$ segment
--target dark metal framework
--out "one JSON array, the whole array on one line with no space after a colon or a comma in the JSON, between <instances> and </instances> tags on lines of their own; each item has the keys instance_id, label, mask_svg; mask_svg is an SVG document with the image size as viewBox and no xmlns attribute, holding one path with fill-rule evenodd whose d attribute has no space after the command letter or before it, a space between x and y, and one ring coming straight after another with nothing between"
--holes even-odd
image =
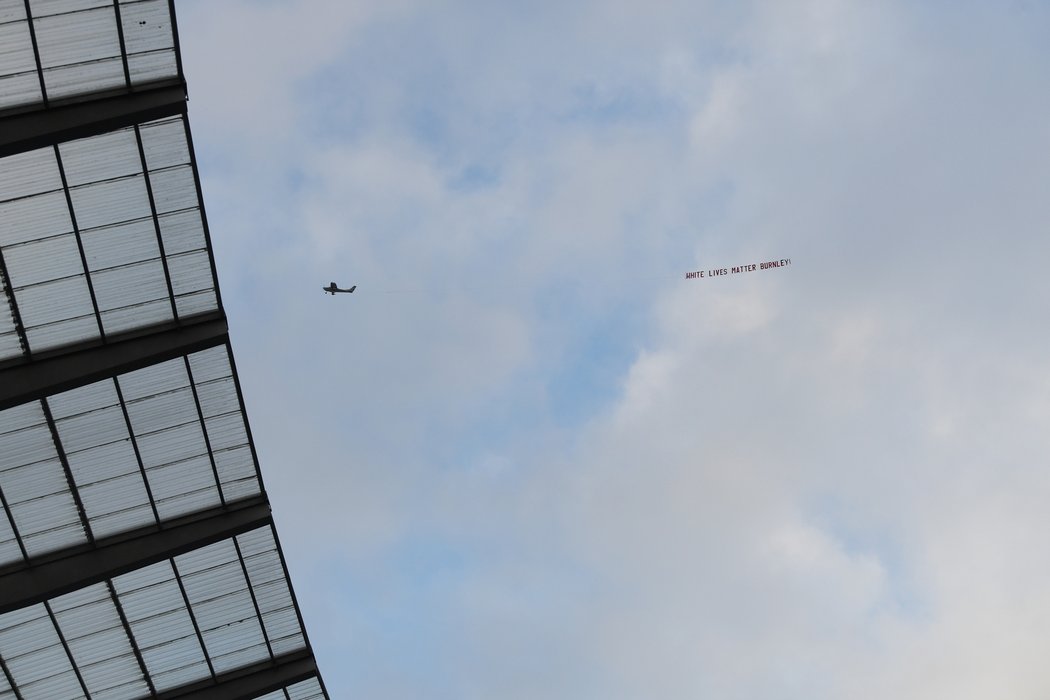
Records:
<instances>
[{"instance_id":1,"label":"dark metal framework","mask_svg":"<svg viewBox=\"0 0 1050 700\"><path fill-rule=\"evenodd\" d=\"M59 625L52 606L45 600L43 605L47 613L48 618L56 631L58 638L66 656L70 663L82 691L85 697L90 697L91 694L84 680L82 671L77 664L68 642Z\"/></svg>"},{"instance_id":2,"label":"dark metal framework","mask_svg":"<svg viewBox=\"0 0 1050 700\"><path fill-rule=\"evenodd\" d=\"M130 641L133 653L140 671L145 681L151 696L155 696L157 692L143 657L140 647L136 640L125 612L112 582L112 578L105 581L109 596L119 617L123 629L125 634Z\"/></svg>"},{"instance_id":3,"label":"dark metal framework","mask_svg":"<svg viewBox=\"0 0 1050 700\"><path fill-rule=\"evenodd\" d=\"M45 82L43 67L33 14L30 0L24 0L24 4L36 67L40 87L43 106L46 108L49 106L49 100L48 93Z\"/></svg>"},{"instance_id":4,"label":"dark metal framework","mask_svg":"<svg viewBox=\"0 0 1050 700\"><path fill-rule=\"evenodd\" d=\"M156 700L247 700L259 697L273 691L283 689L309 678L319 677L316 663L310 654L298 652L276 657L269 662L261 663L232 672L216 675L211 684L197 684L156 695Z\"/></svg>"},{"instance_id":5,"label":"dark metal framework","mask_svg":"<svg viewBox=\"0 0 1050 700\"><path fill-rule=\"evenodd\" d=\"M0 571L0 614L42 602L85 586L109 580L122 574L234 536L272 523L270 508L265 497L257 497L175 520L129 532L94 542L91 546L60 551L23 564L6 567Z\"/></svg>"},{"instance_id":6,"label":"dark metal framework","mask_svg":"<svg viewBox=\"0 0 1050 700\"><path fill-rule=\"evenodd\" d=\"M165 323L155 327L137 330L124 339L111 337L105 345L94 342L27 362L21 361L0 370L0 410L42 398L101 379L128 372L227 342L227 321L222 313L212 313L184 321L180 324Z\"/></svg>"},{"instance_id":7,"label":"dark metal framework","mask_svg":"<svg viewBox=\"0 0 1050 700\"><path fill-rule=\"evenodd\" d=\"M42 605L85 698L92 698L91 688L53 603L57 597L103 584L151 699L162 700L253 699L279 690L290 699L292 685L309 680L327 698L294 595L289 590L290 608L301 632L302 648L282 650L264 620L283 611L266 608L258 591L278 581L255 581L247 562L253 555L242 546L241 537L264 528L271 533L277 568L287 586L288 572L259 473L255 446L246 420L244 430L259 489L257 495L228 499L209 432L212 422L221 421L227 413L207 414L190 359L193 353L222 346L230 350L226 317L222 308L206 216L201 205L200 214L218 311L187 315L179 314L140 124L186 113L186 94L173 0L167 0L176 69L172 76L135 83L121 11L135 0L113 1L124 86L53 100L49 94L31 0L25 0L25 13L40 90L40 104L0 111L0 158L49 147L53 148L80 261L84 270L99 338L32 353L11 278L10 264L0 249L0 272L23 355L0 362L0 412L38 402L68 491L72 496L85 542L32 556L9 499L0 485L0 504L22 560L0 566L0 615ZM134 130L173 321L143 325L120 333L106 334L59 144L129 128ZM220 503L173 518L162 518L149 476L165 466L148 466L118 377L182 357L206 453ZM49 397L111 378L128 441L155 523L102 536L95 534L77 480L76 468L67 455ZM208 677L160 691L150 674L150 661L135 632L136 625L113 581L167 560L208 667ZM207 632L196 616L194 598L175 558L230 541L264 645L266 660L219 671L212 660ZM17 669L0 652L0 671L16 700L36 697L19 686ZM244 402L233 358L228 354L237 415L244 416ZM191 169L198 202L202 201L199 177L188 126L184 120Z\"/></svg>"},{"instance_id":8,"label":"dark metal framework","mask_svg":"<svg viewBox=\"0 0 1050 700\"><path fill-rule=\"evenodd\" d=\"M21 319L17 304L15 300L9 274L2 250L0 250L0 283L2 283L4 291L7 293L9 309L19 341L20 348L24 356L29 357L30 351L24 325Z\"/></svg>"},{"instance_id":9,"label":"dark metal framework","mask_svg":"<svg viewBox=\"0 0 1050 700\"><path fill-rule=\"evenodd\" d=\"M90 102L73 103L44 110L10 114L2 118L4 127L0 132L0 158L62 142L96 135L148 121L186 113L186 89L181 82L165 81L130 93L101 98Z\"/></svg>"}]
</instances>

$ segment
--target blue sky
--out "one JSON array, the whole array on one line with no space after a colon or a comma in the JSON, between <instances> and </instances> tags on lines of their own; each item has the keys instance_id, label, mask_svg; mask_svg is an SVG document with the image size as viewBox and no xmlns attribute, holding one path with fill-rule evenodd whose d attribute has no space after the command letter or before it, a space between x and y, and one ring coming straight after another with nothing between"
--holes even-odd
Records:
<instances>
[{"instance_id":1,"label":"blue sky","mask_svg":"<svg viewBox=\"0 0 1050 700\"><path fill-rule=\"evenodd\" d=\"M1050 606L1049 502L1050 334L1047 330L1050 182L1049 8L1040 3L916 3L849 0L484 3L179 1L178 8L193 131L232 338L268 490L312 640L332 697L407 698L1044 698L1050 691L1043 651ZM792 267L719 279L683 280L686 271L786 258ZM359 284L354 296L324 297L321 284Z\"/></svg>"}]
</instances>

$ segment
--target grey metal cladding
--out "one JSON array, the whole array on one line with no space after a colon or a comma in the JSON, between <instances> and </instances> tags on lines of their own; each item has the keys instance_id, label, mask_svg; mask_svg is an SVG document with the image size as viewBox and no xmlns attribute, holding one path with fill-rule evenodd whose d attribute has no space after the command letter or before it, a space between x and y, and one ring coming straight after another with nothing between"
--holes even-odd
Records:
<instances>
[{"instance_id":1,"label":"grey metal cladding","mask_svg":"<svg viewBox=\"0 0 1050 700\"><path fill-rule=\"evenodd\" d=\"M228 338L190 134L173 0L0 0L0 700L221 698L326 699L270 514Z\"/></svg>"}]
</instances>

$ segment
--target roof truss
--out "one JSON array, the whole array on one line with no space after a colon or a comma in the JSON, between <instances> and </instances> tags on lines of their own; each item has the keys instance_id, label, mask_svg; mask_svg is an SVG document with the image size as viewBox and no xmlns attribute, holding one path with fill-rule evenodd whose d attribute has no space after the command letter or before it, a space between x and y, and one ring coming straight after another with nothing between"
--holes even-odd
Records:
<instances>
[{"instance_id":1,"label":"roof truss","mask_svg":"<svg viewBox=\"0 0 1050 700\"><path fill-rule=\"evenodd\" d=\"M276 658L271 662L265 662L224 674L217 675L213 681L200 683L159 694L155 700L249 700L273 691L284 688L304 680L318 676L318 670L312 655L307 652L294 652Z\"/></svg>"},{"instance_id":2,"label":"roof truss","mask_svg":"<svg viewBox=\"0 0 1050 700\"><path fill-rule=\"evenodd\" d=\"M0 117L0 158L65 141L92 136L135 124L186 112L186 87L181 81L163 83L131 93L103 97L64 105L19 112Z\"/></svg>"},{"instance_id":3,"label":"roof truss","mask_svg":"<svg viewBox=\"0 0 1050 700\"><path fill-rule=\"evenodd\" d=\"M0 254L1 299L10 307L1 314L0 407L13 421L0 427L0 535L21 559L0 565L0 696L9 688L16 700L41 696L41 683L65 673L85 695L98 697L100 680L84 661L83 646L91 634L77 625L87 609L112 612L107 634L122 637L149 699L208 700L269 696L327 698L301 619L262 483L229 344L189 127L174 2L119 0L76 7L24 0L24 13L13 3L9 35L24 32L28 43L12 44L4 78L17 89L0 96L0 153L11 174L0 197L10 226ZM192 622L203 671L161 668L156 638L176 611ZM163 270L148 280L163 277L171 319L148 316L138 308L158 301L144 294L114 303L113 278L152 266ZM71 670L49 669L43 681L35 671L46 649L27 646L27 624L49 632ZM125 234L148 221L159 257L119 257ZM102 176L91 169L109 159L126 167L108 144L133 131L138 165ZM82 278L91 306L51 321L45 312L71 298L60 289ZM67 495L76 506L73 521L42 530L38 518ZM58 184L26 190L19 166L55 167ZM147 499L154 522L118 520L100 533L92 524L138 507L136 498ZM180 611L142 609L142 598L177 585ZM84 534L43 548L33 538L73 526ZM141 183L148 211L132 211L130 194ZM67 239L75 243L77 265L55 254ZM97 324L97 335L64 329L84 318ZM183 454L188 434L199 430L198 453ZM173 362L181 357L186 378L173 386ZM116 311L135 316L133 322L105 325ZM231 628L246 636L258 624L258 642L233 639ZM61 210L72 224L64 229L47 217ZM130 495L117 484L143 485L145 496ZM118 510L108 511L99 505L99 493L107 494ZM165 475L177 472L189 481L174 488ZM34 410L44 416L37 423L18 423ZM226 621L222 616L237 605L241 619ZM193 508L171 509L171 501L182 498ZM35 341L41 328L58 340ZM215 491L218 501L211 503L198 494ZM52 193L60 193L64 206L51 204ZM196 465L205 454L210 475ZM99 459L100 450L112 450L113 459ZM51 277L29 275L44 267ZM171 579L150 581L159 571Z\"/></svg>"},{"instance_id":4,"label":"roof truss","mask_svg":"<svg viewBox=\"0 0 1050 700\"><path fill-rule=\"evenodd\" d=\"M141 331L125 339L109 339L106 345L95 344L77 349L65 349L59 354L16 364L0 370L0 410L52 395L56 393L224 343L228 340L228 326L222 314L209 314L201 317L184 320L181 325L166 324L158 329L145 329L146 335L140 335Z\"/></svg>"},{"instance_id":5,"label":"roof truss","mask_svg":"<svg viewBox=\"0 0 1050 700\"><path fill-rule=\"evenodd\" d=\"M271 523L271 511L265 497L257 497L186 517L176 521L166 521L162 526L152 526L94 542L91 546L56 552L36 561L0 570L0 614L38 603L91 584L102 582L129 571L149 565Z\"/></svg>"}]
</instances>

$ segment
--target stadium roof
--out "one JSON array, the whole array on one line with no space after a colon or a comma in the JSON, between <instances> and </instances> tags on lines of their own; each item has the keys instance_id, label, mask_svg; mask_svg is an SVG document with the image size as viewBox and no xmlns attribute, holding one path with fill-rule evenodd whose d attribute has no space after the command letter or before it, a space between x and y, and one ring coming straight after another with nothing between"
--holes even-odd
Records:
<instances>
[{"instance_id":1,"label":"stadium roof","mask_svg":"<svg viewBox=\"0 0 1050 700\"><path fill-rule=\"evenodd\" d=\"M296 603L263 486L227 332L189 128L173 0L0 0L0 509L0 700L128 699L145 698L308 700L327 698Z\"/></svg>"}]
</instances>

